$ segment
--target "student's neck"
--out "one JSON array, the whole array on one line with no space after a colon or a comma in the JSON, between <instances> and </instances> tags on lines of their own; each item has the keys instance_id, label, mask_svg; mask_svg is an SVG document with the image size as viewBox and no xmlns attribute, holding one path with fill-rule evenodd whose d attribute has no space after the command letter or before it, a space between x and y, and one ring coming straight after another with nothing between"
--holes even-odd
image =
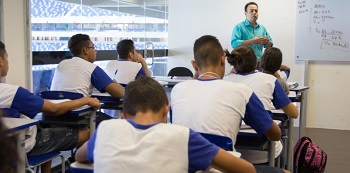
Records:
<instances>
[{"instance_id":1,"label":"student's neck","mask_svg":"<svg viewBox=\"0 0 350 173\"><path fill-rule=\"evenodd\" d=\"M213 67L209 67L207 68L203 68L205 69L198 70L199 78L202 79L208 79L217 78L222 79L223 75L222 77L221 74L220 70L216 69L218 68Z\"/></svg>"},{"instance_id":2,"label":"student's neck","mask_svg":"<svg viewBox=\"0 0 350 173\"><path fill-rule=\"evenodd\" d=\"M150 111L149 111L145 113L137 113L134 117L130 118L136 123L142 125L148 125L156 123L164 123L163 117L164 117L160 112L158 113L154 113Z\"/></svg>"}]
</instances>

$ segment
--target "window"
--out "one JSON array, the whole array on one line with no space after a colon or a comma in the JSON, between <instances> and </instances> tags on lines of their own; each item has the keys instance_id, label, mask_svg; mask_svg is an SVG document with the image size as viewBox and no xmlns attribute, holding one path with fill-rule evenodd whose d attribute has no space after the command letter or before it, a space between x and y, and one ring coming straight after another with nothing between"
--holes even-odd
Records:
<instances>
[{"instance_id":1,"label":"window","mask_svg":"<svg viewBox=\"0 0 350 173\"><path fill-rule=\"evenodd\" d=\"M94 43L97 51L97 60L95 63L103 68L108 61L117 57L116 48L116 44L123 39L132 39L138 52L147 56L147 62L151 71L154 76L165 76L167 71L166 66L167 61L168 37L168 0L143 0L137 2L128 0L121 1L117 0L103 0L95 1L81 0L77 1L65 0L31 0L32 43L33 59L33 80L34 92L37 94L44 90L49 89L52 75L55 68L59 62L71 56L67 47L68 41L71 36L77 33L84 33L89 35ZM151 52L152 47L154 50L154 55ZM154 61L150 57L154 56Z\"/></svg>"}]
</instances>

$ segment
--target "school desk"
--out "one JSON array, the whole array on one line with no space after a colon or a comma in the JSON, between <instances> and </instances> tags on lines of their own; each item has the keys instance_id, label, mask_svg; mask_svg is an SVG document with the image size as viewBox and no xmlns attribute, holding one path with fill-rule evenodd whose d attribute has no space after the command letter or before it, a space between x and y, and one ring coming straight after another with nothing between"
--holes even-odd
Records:
<instances>
[{"instance_id":1,"label":"school desk","mask_svg":"<svg viewBox=\"0 0 350 173\"><path fill-rule=\"evenodd\" d=\"M240 149L256 150L263 151L267 151L268 153L268 162L269 166L274 166L275 164L275 142L269 140L265 135L256 133L256 131L248 126L247 125L243 125L240 130L237 136L236 145L235 143L235 148ZM280 125L282 121L277 120L273 120L276 124Z\"/></svg>"},{"instance_id":2,"label":"school desk","mask_svg":"<svg viewBox=\"0 0 350 173\"><path fill-rule=\"evenodd\" d=\"M89 124L90 132L90 136L92 136L95 130L96 126L96 110L95 110L91 107L87 105L86 105L76 109L72 110L62 115L56 116L43 113L38 113L40 114L36 115L35 119L45 124L54 124L60 126L77 126L81 124ZM60 100L49 100L55 103L57 103L69 100L67 99L62 99ZM101 106L103 105L102 103Z\"/></svg>"},{"instance_id":3,"label":"school desk","mask_svg":"<svg viewBox=\"0 0 350 173\"><path fill-rule=\"evenodd\" d=\"M16 140L18 156L17 169L17 173L23 173L25 169L25 161L26 157L25 144L25 133L29 128L30 127L38 124L38 120L29 119L15 118L9 118L3 117L2 120L4 124L8 129L4 131L9 135L14 136L16 136Z\"/></svg>"}]
</instances>

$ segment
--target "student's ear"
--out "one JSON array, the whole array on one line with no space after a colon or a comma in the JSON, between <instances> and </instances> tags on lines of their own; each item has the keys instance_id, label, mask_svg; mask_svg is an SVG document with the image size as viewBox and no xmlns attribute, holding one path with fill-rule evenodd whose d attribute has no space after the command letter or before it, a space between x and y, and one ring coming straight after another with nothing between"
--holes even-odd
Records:
<instances>
[{"instance_id":1,"label":"student's ear","mask_svg":"<svg viewBox=\"0 0 350 173\"><path fill-rule=\"evenodd\" d=\"M170 102L169 104L164 106L162 115L163 117L162 116L163 123L167 123L167 115L170 109Z\"/></svg>"},{"instance_id":2,"label":"student's ear","mask_svg":"<svg viewBox=\"0 0 350 173\"><path fill-rule=\"evenodd\" d=\"M198 67L195 61L193 60L191 60L191 63L195 71L198 71Z\"/></svg>"},{"instance_id":3,"label":"student's ear","mask_svg":"<svg viewBox=\"0 0 350 173\"><path fill-rule=\"evenodd\" d=\"M224 54L221 58L221 65L225 65L225 59L226 55Z\"/></svg>"}]
</instances>

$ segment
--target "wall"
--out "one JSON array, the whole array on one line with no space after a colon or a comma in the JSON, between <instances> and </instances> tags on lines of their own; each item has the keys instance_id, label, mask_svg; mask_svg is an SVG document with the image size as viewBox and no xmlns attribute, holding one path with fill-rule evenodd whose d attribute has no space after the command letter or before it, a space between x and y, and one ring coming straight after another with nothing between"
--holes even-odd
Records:
<instances>
[{"instance_id":1,"label":"wall","mask_svg":"<svg viewBox=\"0 0 350 173\"><path fill-rule=\"evenodd\" d=\"M9 70L8 74L6 78L6 82L9 83L18 85L31 89L31 58L28 49L27 37L28 37L26 26L26 20L25 16L27 12L26 4L30 0L3 0L3 30L1 31L3 40L6 45L7 51L9 55Z\"/></svg>"},{"instance_id":2,"label":"wall","mask_svg":"<svg viewBox=\"0 0 350 173\"><path fill-rule=\"evenodd\" d=\"M178 66L184 66L192 69L190 62L193 58L193 54L192 50L194 41L201 36L207 34L215 35L220 41L223 47L231 50L230 43L231 34L234 25L244 20L244 5L250 1L234 0L193 0L189 1L183 0L169 0L169 52L168 69ZM308 95L307 110L307 127L347 130L350 130L349 122L350 118L347 114L348 110L346 108L350 95L347 91L350 80L349 71L348 64L318 63L310 63L309 69L307 77L310 87ZM297 62L294 58L294 48L295 42L294 38L295 32L296 0L283 0L285 1L274 0L270 1L256 0L259 5L259 18L258 22L265 26L272 37L274 42L274 46L278 47L282 50L284 57L283 63L291 67L292 71L289 81L295 81L302 85L304 84L304 62ZM226 64L226 71L231 68ZM340 85L343 81L345 84Z\"/></svg>"}]
</instances>

